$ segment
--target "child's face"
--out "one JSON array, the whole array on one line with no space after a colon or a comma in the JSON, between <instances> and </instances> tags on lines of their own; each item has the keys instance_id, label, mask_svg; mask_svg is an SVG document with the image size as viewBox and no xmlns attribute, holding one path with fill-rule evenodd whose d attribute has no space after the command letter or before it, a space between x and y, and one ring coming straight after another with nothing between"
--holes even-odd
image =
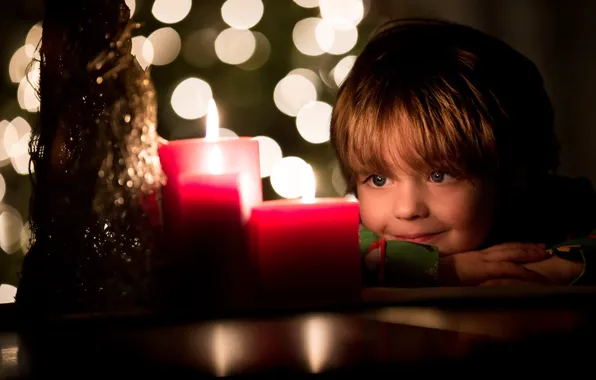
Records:
<instances>
[{"instance_id":1,"label":"child's face","mask_svg":"<svg viewBox=\"0 0 596 380\"><path fill-rule=\"evenodd\" d=\"M494 193L493 185L484 181L458 180L445 173L433 172L426 174L417 173L400 163L401 170L394 170L391 176L382 176L369 173L359 175L357 188L361 211L362 222L366 228L389 240L405 240L437 246L441 254L445 255L468 251L476 249L485 242L492 226L493 217Z\"/></svg>"}]
</instances>

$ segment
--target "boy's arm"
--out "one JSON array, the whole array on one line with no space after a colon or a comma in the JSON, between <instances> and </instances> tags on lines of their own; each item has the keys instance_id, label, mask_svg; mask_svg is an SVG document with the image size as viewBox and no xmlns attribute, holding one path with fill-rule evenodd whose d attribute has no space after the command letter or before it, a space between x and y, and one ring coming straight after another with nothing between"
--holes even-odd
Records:
<instances>
[{"instance_id":1,"label":"boy's arm","mask_svg":"<svg viewBox=\"0 0 596 380\"><path fill-rule=\"evenodd\" d=\"M437 285L438 264L439 252L435 247L400 241L387 241L370 231L362 227L360 231L360 247L363 264L363 281L365 286L400 287L424 287Z\"/></svg>"}]
</instances>

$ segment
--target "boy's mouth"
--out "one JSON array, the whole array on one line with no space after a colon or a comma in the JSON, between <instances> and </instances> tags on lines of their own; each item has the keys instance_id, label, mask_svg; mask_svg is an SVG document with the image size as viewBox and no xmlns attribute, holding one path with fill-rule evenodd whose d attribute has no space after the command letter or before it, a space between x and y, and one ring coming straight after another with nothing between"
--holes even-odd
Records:
<instances>
[{"instance_id":1,"label":"boy's mouth","mask_svg":"<svg viewBox=\"0 0 596 380\"><path fill-rule=\"evenodd\" d=\"M429 241L442 234L444 232L439 232L435 233L422 234L410 235L389 235L389 240L396 240L405 241L422 244L428 243Z\"/></svg>"}]
</instances>

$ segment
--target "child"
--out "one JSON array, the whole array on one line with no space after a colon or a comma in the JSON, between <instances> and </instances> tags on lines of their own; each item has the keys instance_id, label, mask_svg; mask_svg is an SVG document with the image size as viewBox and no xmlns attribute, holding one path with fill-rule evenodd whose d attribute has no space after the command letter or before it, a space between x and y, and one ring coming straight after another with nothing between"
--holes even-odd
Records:
<instances>
[{"instance_id":1,"label":"child","mask_svg":"<svg viewBox=\"0 0 596 380\"><path fill-rule=\"evenodd\" d=\"M588 181L555 176L558 163L558 145L553 126L553 111L540 74L532 62L504 43L472 28L443 21L416 19L388 22L365 47L339 91L331 122L331 140L351 192L357 195L361 208L361 244L365 257L367 285L396 286L462 285L553 284L588 283L592 280L585 259L596 247L596 240L588 236L595 225L590 217L596 213L596 195Z\"/></svg>"}]
</instances>

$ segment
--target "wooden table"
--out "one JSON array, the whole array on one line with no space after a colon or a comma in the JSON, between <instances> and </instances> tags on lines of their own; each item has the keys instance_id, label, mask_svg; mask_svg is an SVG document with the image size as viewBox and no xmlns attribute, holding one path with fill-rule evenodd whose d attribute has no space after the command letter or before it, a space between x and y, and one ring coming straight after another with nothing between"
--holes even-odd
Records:
<instances>
[{"instance_id":1,"label":"wooden table","mask_svg":"<svg viewBox=\"0 0 596 380\"><path fill-rule=\"evenodd\" d=\"M477 376L500 373L511 376L525 370L535 376L540 373L548 374L556 367L563 367L570 375L595 361L596 288L507 288L366 289L363 293L363 304L353 310L307 311L193 321L180 321L154 316L87 318L77 318L57 323L34 336L18 332L10 321L10 307L0 308L0 378L25 378L57 376L116 378L127 375L136 378L151 375L170 378L225 376L252 377L299 378L314 374L330 377L353 375L359 377L413 375L447 375L446 369L457 371L458 377L465 373Z\"/></svg>"}]
</instances>

